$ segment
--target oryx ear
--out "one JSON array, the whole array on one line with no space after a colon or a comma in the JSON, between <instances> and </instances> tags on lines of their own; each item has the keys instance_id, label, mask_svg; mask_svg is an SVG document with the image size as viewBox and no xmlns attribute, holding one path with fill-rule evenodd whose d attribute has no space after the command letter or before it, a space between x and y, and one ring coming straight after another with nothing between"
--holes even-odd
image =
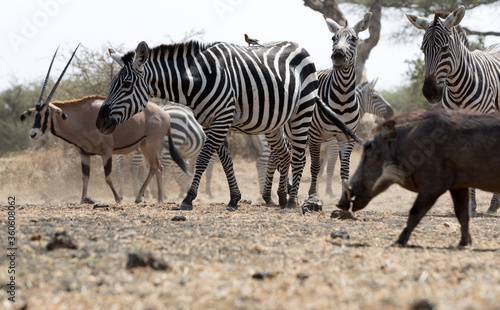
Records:
<instances>
[{"instance_id":1,"label":"oryx ear","mask_svg":"<svg viewBox=\"0 0 500 310\"><path fill-rule=\"evenodd\" d=\"M35 115L35 108L30 108L32 109L29 109L23 112L20 117L20 120L23 121L28 117L33 115L34 113Z\"/></svg>"},{"instance_id":2,"label":"oryx ear","mask_svg":"<svg viewBox=\"0 0 500 310\"><path fill-rule=\"evenodd\" d=\"M385 142L389 140L395 139L397 135L395 125L395 121L393 120L389 120L384 123L379 131L380 134L383 142Z\"/></svg>"},{"instance_id":3,"label":"oryx ear","mask_svg":"<svg viewBox=\"0 0 500 310\"><path fill-rule=\"evenodd\" d=\"M373 13L369 12L368 12L361 21L358 22L353 28L357 34L365 30L370 26L371 20Z\"/></svg>"},{"instance_id":4,"label":"oryx ear","mask_svg":"<svg viewBox=\"0 0 500 310\"><path fill-rule=\"evenodd\" d=\"M123 55L117 52L113 49L112 48L108 48L108 51L113 60L119 64L122 68L124 65L124 61L123 63L122 57Z\"/></svg>"},{"instance_id":5,"label":"oryx ear","mask_svg":"<svg viewBox=\"0 0 500 310\"><path fill-rule=\"evenodd\" d=\"M142 41L138 45L135 51L135 55L134 58L133 63L136 68L141 68L144 64L149 58L150 51L148 46L146 42Z\"/></svg>"},{"instance_id":6,"label":"oryx ear","mask_svg":"<svg viewBox=\"0 0 500 310\"><path fill-rule=\"evenodd\" d=\"M61 116L63 120L67 119L67 115L59 108L53 104L51 103L49 103L49 108L50 108L56 113Z\"/></svg>"},{"instance_id":7,"label":"oryx ear","mask_svg":"<svg viewBox=\"0 0 500 310\"><path fill-rule=\"evenodd\" d=\"M413 15L406 13L405 14L405 15L410 22L412 24L417 28L423 30L425 30L430 26L431 22L431 21L425 18L414 15Z\"/></svg>"},{"instance_id":8,"label":"oryx ear","mask_svg":"<svg viewBox=\"0 0 500 310\"><path fill-rule=\"evenodd\" d=\"M333 20L329 18L324 15L323 16L324 18L331 33L336 33L341 27L338 23Z\"/></svg>"},{"instance_id":9,"label":"oryx ear","mask_svg":"<svg viewBox=\"0 0 500 310\"><path fill-rule=\"evenodd\" d=\"M459 24L463 18L465 14L465 7L462 5L448 16L443 23L446 28L450 29Z\"/></svg>"}]
</instances>

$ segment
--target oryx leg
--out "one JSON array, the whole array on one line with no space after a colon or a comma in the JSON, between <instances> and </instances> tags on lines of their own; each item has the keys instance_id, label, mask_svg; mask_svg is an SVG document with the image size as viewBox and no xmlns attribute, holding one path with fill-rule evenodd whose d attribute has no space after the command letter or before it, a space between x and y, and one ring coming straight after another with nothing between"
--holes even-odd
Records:
<instances>
[{"instance_id":1,"label":"oryx leg","mask_svg":"<svg viewBox=\"0 0 500 310\"><path fill-rule=\"evenodd\" d=\"M144 157L149 164L149 171L147 177L140 190L136 198L135 202L140 203L146 189L154 174L157 180L158 196L158 202L162 202L164 194L163 193L163 173L162 175L163 168L158 157L159 153L160 146L155 146L146 143L140 147L140 149Z\"/></svg>"},{"instance_id":2,"label":"oryx leg","mask_svg":"<svg viewBox=\"0 0 500 310\"><path fill-rule=\"evenodd\" d=\"M82 150L80 150L81 160L82 178L83 184L82 195L81 199L80 204L84 204L84 199L87 195L88 186L88 182L90 177L90 155L89 155Z\"/></svg>"},{"instance_id":3,"label":"oryx leg","mask_svg":"<svg viewBox=\"0 0 500 310\"><path fill-rule=\"evenodd\" d=\"M121 200L121 198L116 190L113 185L111 174L112 170L112 158L111 154L107 155L102 155L103 164L105 175L105 180L108 185L112 191L116 202L119 203Z\"/></svg>"}]
</instances>

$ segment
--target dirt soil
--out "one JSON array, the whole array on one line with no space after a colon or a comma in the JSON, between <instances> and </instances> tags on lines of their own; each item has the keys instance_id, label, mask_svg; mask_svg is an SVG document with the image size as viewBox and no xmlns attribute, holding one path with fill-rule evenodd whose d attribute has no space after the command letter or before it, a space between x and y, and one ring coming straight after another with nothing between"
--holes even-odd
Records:
<instances>
[{"instance_id":1,"label":"dirt soil","mask_svg":"<svg viewBox=\"0 0 500 310\"><path fill-rule=\"evenodd\" d=\"M458 248L460 233L449 195L444 195L415 230L406 248L391 246L403 229L415 195L395 185L355 215L357 219L329 218L340 195L340 184L335 184L336 197L325 196L322 182L319 195L323 202L323 211L302 215L299 209L289 212L263 205L259 195L255 165L236 157L235 168L243 199L237 212L224 211L229 195L222 169L215 167L212 187L215 197L210 199L202 190L191 212L180 211L177 185L170 181L167 186L168 202L157 204L153 198L142 204L133 204L133 195L129 194L123 203L115 204L104 180L100 159L93 159L90 192L100 203L80 205L81 179L78 155L65 149L0 159L1 238L0 273L0 309L361 309L500 309L500 220L498 214L486 214L491 194L478 191L478 217L471 220L472 247ZM8 255L8 196L15 196L15 303L8 300L11 259ZM300 189L300 202L305 200L309 184L308 165ZM355 168L360 157L357 151L351 162Z\"/></svg>"}]
</instances>

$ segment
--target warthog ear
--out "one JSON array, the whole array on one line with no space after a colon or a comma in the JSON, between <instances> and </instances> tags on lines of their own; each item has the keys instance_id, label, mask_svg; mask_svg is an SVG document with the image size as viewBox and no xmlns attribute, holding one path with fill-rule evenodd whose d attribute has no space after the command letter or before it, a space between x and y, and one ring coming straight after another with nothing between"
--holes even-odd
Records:
<instances>
[{"instance_id":1,"label":"warthog ear","mask_svg":"<svg viewBox=\"0 0 500 310\"><path fill-rule=\"evenodd\" d=\"M61 116L63 120L67 119L67 115L59 108L53 104L51 103L49 103L49 106L53 111Z\"/></svg>"},{"instance_id":2,"label":"warthog ear","mask_svg":"<svg viewBox=\"0 0 500 310\"><path fill-rule=\"evenodd\" d=\"M389 140L395 139L397 135L395 125L395 121L393 120L388 120L390 121L386 121L382 126L379 132L383 141L385 142Z\"/></svg>"},{"instance_id":3,"label":"warthog ear","mask_svg":"<svg viewBox=\"0 0 500 310\"><path fill-rule=\"evenodd\" d=\"M20 117L20 120L23 121L28 117L33 115L34 113L35 115L35 108L30 108L32 109L29 109L23 112Z\"/></svg>"}]
</instances>

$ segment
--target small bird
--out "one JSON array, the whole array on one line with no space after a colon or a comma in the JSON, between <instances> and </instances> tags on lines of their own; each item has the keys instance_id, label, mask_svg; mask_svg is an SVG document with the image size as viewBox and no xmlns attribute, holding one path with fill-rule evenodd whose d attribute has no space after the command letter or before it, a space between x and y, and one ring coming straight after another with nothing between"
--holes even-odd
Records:
<instances>
[{"instance_id":1,"label":"small bird","mask_svg":"<svg viewBox=\"0 0 500 310\"><path fill-rule=\"evenodd\" d=\"M248 37L248 35L246 34L244 34L245 38L245 40L248 44L249 46L254 45L263 46L257 42L259 42L259 40Z\"/></svg>"}]
</instances>

